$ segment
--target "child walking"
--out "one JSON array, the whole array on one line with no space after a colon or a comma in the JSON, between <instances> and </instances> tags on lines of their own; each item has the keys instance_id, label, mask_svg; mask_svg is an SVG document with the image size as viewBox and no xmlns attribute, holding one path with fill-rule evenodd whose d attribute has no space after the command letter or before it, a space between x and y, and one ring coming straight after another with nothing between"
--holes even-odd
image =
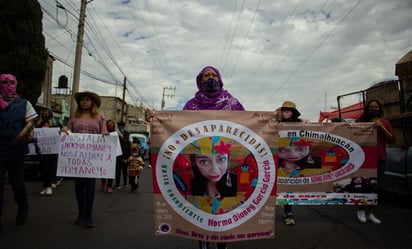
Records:
<instances>
[{"instance_id":1,"label":"child walking","mask_svg":"<svg viewBox=\"0 0 412 249\"><path fill-rule=\"evenodd\" d=\"M132 192L136 192L138 188L139 184L139 180L142 170L144 166L144 162L141 156L140 155L140 150L138 146L132 146L131 151L131 155L128 160L129 169L128 171L129 179L129 183L131 186L131 190Z\"/></svg>"}]
</instances>

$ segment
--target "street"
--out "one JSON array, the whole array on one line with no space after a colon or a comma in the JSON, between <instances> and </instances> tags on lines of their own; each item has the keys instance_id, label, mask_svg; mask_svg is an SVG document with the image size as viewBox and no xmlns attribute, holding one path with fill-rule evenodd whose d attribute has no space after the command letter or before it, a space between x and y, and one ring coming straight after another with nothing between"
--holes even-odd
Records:
<instances>
[{"instance_id":1,"label":"street","mask_svg":"<svg viewBox=\"0 0 412 249\"><path fill-rule=\"evenodd\" d=\"M100 180L96 184L96 196L93 215L96 227L88 229L73 225L77 215L77 211L72 180L66 179L55 189L52 196L40 196L41 182L33 180L27 182L30 210L28 223L21 226L14 225L17 206L13 201L10 184L5 186L4 210L2 219L3 225L3 230L0 234L1 249L18 249L22 248L41 249L88 249L92 248L105 249L127 249L131 248L148 249L198 249L197 241L168 236L155 236L153 230L153 207L151 170L146 167L141 178L141 182L138 193L132 193L129 188L114 190L112 194L99 192ZM376 214L384 223L380 225L375 225L371 223L361 224L356 220L356 206L300 206L294 207L295 216L297 224L293 226L284 225L281 206L276 208L276 239L253 240L230 243L228 249L239 249L330 249L334 248L379 249L387 248L394 249L412 248L412 208L392 197L390 201L386 201L378 205Z\"/></svg>"}]
</instances>

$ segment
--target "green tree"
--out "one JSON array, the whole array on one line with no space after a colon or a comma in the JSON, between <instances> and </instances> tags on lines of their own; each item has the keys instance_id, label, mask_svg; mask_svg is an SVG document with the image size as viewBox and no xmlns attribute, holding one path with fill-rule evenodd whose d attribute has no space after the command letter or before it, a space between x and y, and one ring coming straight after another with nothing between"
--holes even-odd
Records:
<instances>
[{"instance_id":1,"label":"green tree","mask_svg":"<svg viewBox=\"0 0 412 249\"><path fill-rule=\"evenodd\" d=\"M10 73L15 75L18 79L18 92L26 98L34 105L41 93L41 84L45 76L47 65L48 52L45 48L45 40L42 31L42 14L41 7L37 0L0 0L0 73Z\"/></svg>"}]
</instances>

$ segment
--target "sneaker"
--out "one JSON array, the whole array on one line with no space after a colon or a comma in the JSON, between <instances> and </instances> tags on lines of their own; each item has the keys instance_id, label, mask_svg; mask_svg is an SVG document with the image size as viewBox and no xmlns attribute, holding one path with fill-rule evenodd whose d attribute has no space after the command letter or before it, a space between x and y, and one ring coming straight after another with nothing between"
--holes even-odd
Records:
<instances>
[{"instance_id":1,"label":"sneaker","mask_svg":"<svg viewBox=\"0 0 412 249\"><path fill-rule=\"evenodd\" d=\"M381 220L378 219L374 214L375 213L372 213L368 215L368 220L375 224L380 224L382 223Z\"/></svg>"},{"instance_id":2,"label":"sneaker","mask_svg":"<svg viewBox=\"0 0 412 249\"><path fill-rule=\"evenodd\" d=\"M117 185L115 187L116 191L117 189L121 189L121 186Z\"/></svg>"},{"instance_id":3,"label":"sneaker","mask_svg":"<svg viewBox=\"0 0 412 249\"><path fill-rule=\"evenodd\" d=\"M39 194L43 196L44 195L46 195L46 188L44 188Z\"/></svg>"},{"instance_id":4,"label":"sneaker","mask_svg":"<svg viewBox=\"0 0 412 249\"><path fill-rule=\"evenodd\" d=\"M285 217L285 221L286 225L295 225L295 223L294 216L292 215L288 215Z\"/></svg>"},{"instance_id":5,"label":"sneaker","mask_svg":"<svg viewBox=\"0 0 412 249\"><path fill-rule=\"evenodd\" d=\"M52 195L52 187L47 187L45 190L45 194L49 196Z\"/></svg>"},{"instance_id":6,"label":"sneaker","mask_svg":"<svg viewBox=\"0 0 412 249\"><path fill-rule=\"evenodd\" d=\"M112 187L107 187L107 193L111 194L113 192Z\"/></svg>"},{"instance_id":7,"label":"sneaker","mask_svg":"<svg viewBox=\"0 0 412 249\"><path fill-rule=\"evenodd\" d=\"M131 190L131 192L136 193L137 192L137 188L138 188L136 184L134 185L132 185Z\"/></svg>"},{"instance_id":8,"label":"sneaker","mask_svg":"<svg viewBox=\"0 0 412 249\"><path fill-rule=\"evenodd\" d=\"M56 186L60 185L63 181L63 178L59 178L58 180L57 178L56 185Z\"/></svg>"},{"instance_id":9,"label":"sneaker","mask_svg":"<svg viewBox=\"0 0 412 249\"><path fill-rule=\"evenodd\" d=\"M153 167L149 164L148 167L149 168Z\"/></svg>"},{"instance_id":10,"label":"sneaker","mask_svg":"<svg viewBox=\"0 0 412 249\"><path fill-rule=\"evenodd\" d=\"M358 210L357 213L357 217L358 221L362 223L366 223L367 222L366 215L364 210Z\"/></svg>"},{"instance_id":11,"label":"sneaker","mask_svg":"<svg viewBox=\"0 0 412 249\"><path fill-rule=\"evenodd\" d=\"M94 224L92 220L87 220L89 221L85 221L83 225L84 228L93 228L94 226Z\"/></svg>"},{"instance_id":12,"label":"sneaker","mask_svg":"<svg viewBox=\"0 0 412 249\"><path fill-rule=\"evenodd\" d=\"M52 183L51 186L52 188L56 188L58 186L56 184Z\"/></svg>"}]
</instances>

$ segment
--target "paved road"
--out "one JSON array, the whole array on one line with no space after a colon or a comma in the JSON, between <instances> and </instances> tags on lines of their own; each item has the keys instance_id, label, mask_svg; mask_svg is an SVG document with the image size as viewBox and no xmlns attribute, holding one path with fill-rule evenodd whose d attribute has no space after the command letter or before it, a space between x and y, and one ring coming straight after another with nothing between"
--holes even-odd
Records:
<instances>
[{"instance_id":1,"label":"paved road","mask_svg":"<svg viewBox=\"0 0 412 249\"><path fill-rule=\"evenodd\" d=\"M37 181L26 182L29 193L30 215L28 224L21 226L14 225L16 206L12 200L12 192L10 186L6 185L3 221L3 231L0 235L0 249L18 249L22 248L41 249L124 249L134 248L145 249L197 249L197 241L172 237L158 237L153 234L153 213L152 184L150 170L146 168L143 174L140 188L138 193L132 193L127 189L117 190L111 194L97 192L96 196L94 212L95 227L90 230L73 225L76 217L76 204L74 196L73 181L65 180L62 185L55 189L53 196L45 197L38 194L41 189L41 183ZM355 214L356 208L352 206L299 206L294 208L297 221L296 226L287 226L283 224L281 208L277 207L276 222L276 239L270 239L245 241L228 244L230 249L328 249L352 248L357 249L384 249L412 248L412 209L397 202L382 202L377 209L377 216L383 219L383 224L379 225L368 224L359 224L356 220Z\"/></svg>"}]
</instances>

